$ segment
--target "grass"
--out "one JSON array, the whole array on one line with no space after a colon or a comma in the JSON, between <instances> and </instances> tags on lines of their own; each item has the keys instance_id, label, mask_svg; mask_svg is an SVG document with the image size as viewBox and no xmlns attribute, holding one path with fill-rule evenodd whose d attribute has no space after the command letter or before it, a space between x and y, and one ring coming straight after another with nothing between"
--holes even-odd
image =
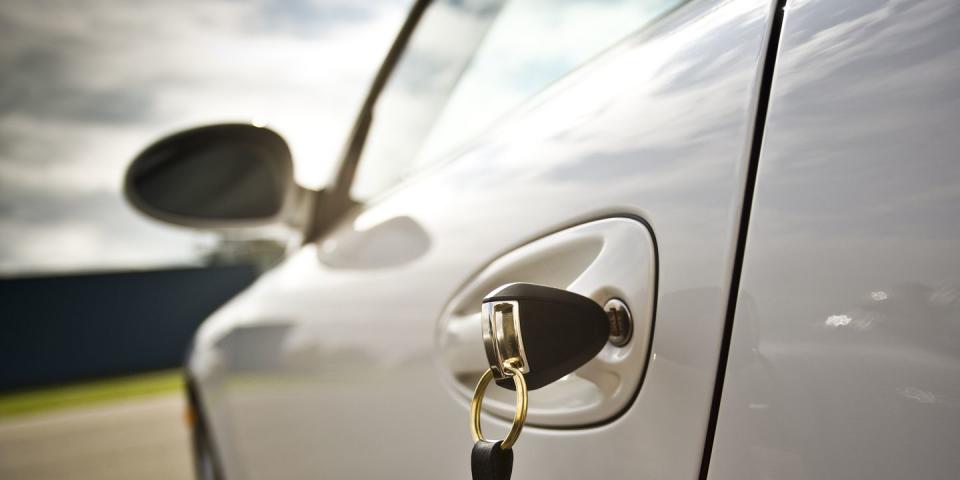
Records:
<instances>
[{"instance_id":1,"label":"grass","mask_svg":"<svg viewBox=\"0 0 960 480\"><path fill-rule=\"evenodd\" d=\"M183 390L182 372L177 369L139 375L29 390L6 393L0 393L0 417L39 413L62 409L96 404L166 393L178 392Z\"/></svg>"}]
</instances>

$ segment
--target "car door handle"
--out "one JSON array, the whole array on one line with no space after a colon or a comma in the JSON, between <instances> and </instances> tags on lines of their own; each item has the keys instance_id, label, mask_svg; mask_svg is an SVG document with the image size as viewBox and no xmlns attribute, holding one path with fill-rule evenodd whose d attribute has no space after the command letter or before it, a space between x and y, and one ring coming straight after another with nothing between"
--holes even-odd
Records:
<instances>
[{"instance_id":1,"label":"car door handle","mask_svg":"<svg viewBox=\"0 0 960 480\"><path fill-rule=\"evenodd\" d=\"M491 261L488 266L468 280L444 309L437 331L437 350L448 384L465 403L469 402L476 379L494 362L481 340L484 322L489 322L499 287L517 282L574 295L590 302L592 320L566 319L551 328L546 315L536 315L544 324L524 336L524 346L531 341L543 347L571 340L563 355L555 355L553 360L541 355L542 377L531 358L532 378L539 389L530 392L531 407L527 419L530 425L569 427L594 424L609 420L625 410L636 396L646 367L653 323L656 282L656 250L652 234L646 224L634 218L615 217L590 222L541 237ZM513 415L513 398L509 383L503 382L504 389L490 389L483 406L489 413L507 419ZM592 324L596 330L591 334L578 333L583 343L573 342L567 331L590 328L584 324ZM506 294L519 296L516 286ZM495 334L494 326L488 325L488 336ZM483 319L481 304L485 304L487 319ZM624 328L632 322L632 335ZM615 326L611 342L611 318ZM520 320L525 317L520 304ZM610 307L608 315L601 306ZM511 301L502 294L500 300Z\"/></svg>"}]
</instances>

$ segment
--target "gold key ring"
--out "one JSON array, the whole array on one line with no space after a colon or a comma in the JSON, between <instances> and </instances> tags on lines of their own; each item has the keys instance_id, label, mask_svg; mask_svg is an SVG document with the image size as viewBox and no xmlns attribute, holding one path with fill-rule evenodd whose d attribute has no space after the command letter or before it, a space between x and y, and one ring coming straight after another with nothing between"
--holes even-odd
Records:
<instances>
[{"instance_id":1,"label":"gold key ring","mask_svg":"<svg viewBox=\"0 0 960 480\"><path fill-rule=\"evenodd\" d=\"M514 364L515 359L510 359L504 362L503 368L513 380L516 390L516 409L510 431L501 444L501 448L505 450L511 448L517 440L521 432L527 415L528 397L527 385L522 373ZM488 369L481 377L477 384L471 403L471 431L474 442L487 441L484 437L481 430L480 414L484 395L489 382L493 379L494 373L492 369Z\"/></svg>"}]
</instances>

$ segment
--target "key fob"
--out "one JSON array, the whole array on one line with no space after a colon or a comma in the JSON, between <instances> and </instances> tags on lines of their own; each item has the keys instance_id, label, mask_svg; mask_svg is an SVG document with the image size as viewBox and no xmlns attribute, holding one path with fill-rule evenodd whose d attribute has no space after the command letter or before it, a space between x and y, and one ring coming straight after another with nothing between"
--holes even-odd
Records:
<instances>
[{"instance_id":1,"label":"key fob","mask_svg":"<svg viewBox=\"0 0 960 480\"><path fill-rule=\"evenodd\" d=\"M473 480L510 480L512 473L513 461L514 457L512 449L505 449L501 448L501 442L480 441L475 443L471 455L471 470Z\"/></svg>"},{"instance_id":2,"label":"key fob","mask_svg":"<svg viewBox=\"0 0 960 480\"><path fill-rule=\"evenodd\" d=\"M511 283L494 290L483 299L481 308L483 340L488 360L498 385L513 390L515 386L499 366L509 359L514 359L515 365L523 373L530 391L545 386L574 371L595 356L605 345L610 334L610 322L604 309L591 299L569 291L527 283Z\"/></svg>"}]
</instances>

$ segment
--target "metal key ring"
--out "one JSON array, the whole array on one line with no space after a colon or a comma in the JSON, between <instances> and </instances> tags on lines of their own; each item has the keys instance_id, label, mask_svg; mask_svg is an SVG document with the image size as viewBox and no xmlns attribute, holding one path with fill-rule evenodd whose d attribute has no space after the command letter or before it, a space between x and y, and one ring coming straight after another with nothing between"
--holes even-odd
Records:
<instances>
[{"instance_id":1,"label":"metal key ring","mask_svg":"<svg viewBox=\"0 0 960 480\"><path fill-rule=\"evenodd\" d=\"M510 359L504 362L503 368L513 380L516 390L516 409L510 431L501 444L501 448L505 450L511 448L518 439L526 419L528 402L528 394L526 382L521 371L514 366L514 359ZM488 369L481 377L477 384L471 403L470 412L472 437L475 442L486 441L481 431L480 416L483 398L488 385L495 375L492 369Z\"/></svg>"}]
</instances>

